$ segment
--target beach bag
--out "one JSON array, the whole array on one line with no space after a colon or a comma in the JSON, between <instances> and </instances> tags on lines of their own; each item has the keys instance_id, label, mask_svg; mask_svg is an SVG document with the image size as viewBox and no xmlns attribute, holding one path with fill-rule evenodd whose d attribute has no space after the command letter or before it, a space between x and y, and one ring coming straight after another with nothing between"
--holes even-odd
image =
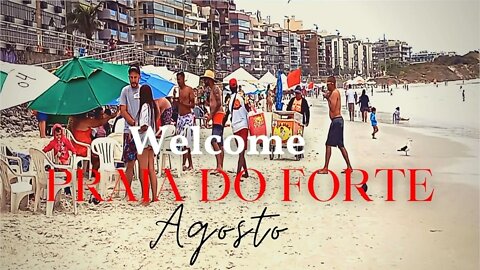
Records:
<instances>
[{"instance_id":1,"label":"beach bag","mask_svg":"<svg viewBox=\"0 0 480 270\"><path fill-rule=\"evenodd\" d=\"M267 128L266 123L265 116L263 112L257 112L254 107L253 110L248 113L248 128L251 136L266 136L267 134ZM261 144L261 141L256 142Z\"/></svg>"}]
</instances>

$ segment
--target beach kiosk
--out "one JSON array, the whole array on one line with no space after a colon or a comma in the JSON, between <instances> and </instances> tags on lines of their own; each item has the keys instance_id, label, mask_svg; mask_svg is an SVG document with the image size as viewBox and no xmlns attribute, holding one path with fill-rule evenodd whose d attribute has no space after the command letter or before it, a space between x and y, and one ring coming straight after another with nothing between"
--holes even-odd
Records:
<instances>
[{"instance_id":1,"label":"beach kiosk","mask_svg":"<svg viewBox=\"0 0 480 270\"><path fill-rule=\"evenodd\" d=\"M304 127L303 122L303 117L300 113L292 111L276 111L272 113L271 130L271 136L279 136L282 141L282 148L286 148L288 139L292 136L297 135L303 136ZM274 160L275 142L273 139L270 143L270 160ZM295 160L299 161L303 155L295 155ZM280 158L280 155L277 156Z\"/></svg>"}]
</instances>

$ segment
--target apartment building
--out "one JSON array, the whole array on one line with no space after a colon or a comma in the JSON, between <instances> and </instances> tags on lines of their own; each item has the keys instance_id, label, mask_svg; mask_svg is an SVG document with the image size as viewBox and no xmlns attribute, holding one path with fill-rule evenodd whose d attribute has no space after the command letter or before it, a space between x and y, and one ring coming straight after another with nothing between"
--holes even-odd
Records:
<instances>
[{"instance_id":1,"label":"apartment building","mask_svg":"<svg viewBox=\"0 0 480 270\"><path fill-rule=\"evenodd\" d=\"M66 24L66 0L47 0L43 1L29 0L2 0L0 3L0 12L2 16L2 21L40 28L48 30L63 31Z\"/></svg>"},{"instance_id":2,"label":"apartment building","mask_svg":"<svg viewBox=\"0 0 480 270\"><path fill-rule=\"evenodd\" d=\"M300 37L297 33L293 32L290 32L290 41L289 39L290 44L289 48L290 50L290 54L289 56L291 63L290 69L292 70L297 69L300 67L301 61L301 46ZM287 50L288 52L288 47Z\"/></svg>"},{"instance_id":3,"label":"apartment building","mask_svg":"<svg viewBox=\"0 0 480 270\"><path fill-rule=\"evenodd\" d=\"M268 22L263 22L262 26L263 30L261 33L261 37L262 37L264 41L262 44L262 48L264 49L263 54L263 66L265 70L270 72L275 75L280 68L278 60L279 55L278 52L278 43L277 41L278 37L278 33L274 31L274 27Z\"/></svg>"},{"instance_id":4,"label":"apartment building","mask_svg":"<svg viewBox=\"0 0 480 270\"><path fill-rule=\"evenodd\" d=\"M278 63L278 68L287 72L291 70L290 60L289 45L289 31L280 27L279 25L275 25L274 31L277 33L277 52L278 56L275 57L275 63Z\"/></svg>"},{"instance_id":5,"label":"apartment building","mask_svg":"<svg viewBox=\"0 0 480 270\"><path fill-rule=\"evenodd\" d=\"M372 50L372 54L373 68L377 73L382 71L382 67L384 67L385 63L392 62L404 63L408 63L411 56L411 46L409 46L407 42L398 40L388 40L384 39L373 43Z\"/></svg>"},{"instance_id":6,"label":"apartment building","mask_svg":"<svg viewBox=\"0 0 480 270\"><path fill-rule=\"evenodd\" d=\"M265 57L265 52L266 48L265 47L266 41L263 35L261 34L265 31L262 27L263 23L261 19L260 14L258 12L255 14L250 14L251 32L251 43L250 47L252 54L252 67L250 71L252 75L259 77L263 76L266 72L264 57Z\"/></svg>"},{"instance_id":7,"label":"apartment building","mask_svg":"<svg viewBox=\"0 0 480 270\"><path fill-rule=\"evenodd\" d=\"M327 72L325 58L325 42L323 38L315 31L311 30L300 30L296 32L300 36L301 52L301 63L302 71L304 75L317 76L323 76L327 75Z\"/></svg>"},{"instance_id":8,"label":"apartment building","mask_svg":"<svg viewBox=\"0 0 480 270\"><path fill-rule=\"evenodd\" d=\"M135 42L135 39L129 29L135 26L135 21L133 16L130 15L133 8L133 0L103 0L103 10L97 14L98 18L102 23L102 28L98 33L98 40L104 41L105 43L112 37L117 40L118 44L130 44ZM96 5L96 1L82 0L83 3L87 2L91 5Z\"/></svg>"},{"instance_id":9,"label":"apartment building","mask_svg":"<svg viewBox=\"0 0 480 270\"><path fill-rule=\"evenodd\" d=\"M424 50L425 51L420 51L416 53L412 53L410 59L410 63L414 64L417 63L433 62L437 57L446 55L448 56L452 56L456 55L456 52L431 52Z\"/></svg>"},{"instance_id":10,"label":"apartment building","mask_svg":"<svg viewBox=\"0 0 480 270\"><path fill-rule=\"evenodd\" d=\"M230 23L231 12L236 10L236 6L233 0L192 0L193 3L201 7L210 7L210 13L207 22L201 24L201 29L209 29L213 27L213 33L219 33L220 51L216 57L216 71L226 72L233 71L232 58L231 29L232 25ZM204 42L211 38L206 35L202 36L202 41ZM221 75L219 72L217 74Z\"/></svg>"},{"instance_id":11,"label":"apartment building","mask_svg":"<svg viewBox=\"0 0 480 270\"><path fill-rule=\"evenodd\" d=\"M143 41L144 46L144 50L153 54L169 57L174 57L174 51L177 46L184 46L194 40L194 34L187 29L194 25L194 21L188 17L192 12L192 4L191 0L138 0L138 7L135 14L138 24L135 28L135 35L139 42Z\"/></svg>"},{"instance_id":12,"label":"apartment building","mask_svg":"<svg viewBox=\"0 0 480 270\"><path fill-rule=\"evenodd\" d=\"M252 61L251 44L250 42L252 34L250 19L250 15L242 10L238 11L236 10L234 11L230 11L230 23L232 54L232 65L233 71L241 67L242 67L249 71L253 69L252 66Z\"/></svg>"}]
</instances>

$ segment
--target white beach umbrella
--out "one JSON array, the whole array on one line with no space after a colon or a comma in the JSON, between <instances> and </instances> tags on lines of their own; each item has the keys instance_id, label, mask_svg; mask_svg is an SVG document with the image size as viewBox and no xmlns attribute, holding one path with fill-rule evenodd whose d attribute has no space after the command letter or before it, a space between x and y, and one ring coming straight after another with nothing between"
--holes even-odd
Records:
<instances>
[{"instance_id":1,"label":"white beach umbrella","mask_svg":"<svg viewBox=\"0 0 480 270\"><path fill-rule=\"evenodd\" d=\"M0 62L0 83L1 87L0 94L0 110L19 105L37 98L60 79L40 66L12 64L5 62Z\"/></svg>"},{"instance_id":2,"label":"white beach umbrella","mask_svg":"<svg viewBox=\"0 0 480 270\"><path fill-rule=\"evenodd\" d=\"M237 81L238 82L244 81L250 83L254 83L252 84L258 83L258 80L252 75L242 68L238 68L238 69L231 73L231 74L227 76L223 79L223 83L229 83L229 80L233 78L235 78Z\"/></svg>"}]
</instances>

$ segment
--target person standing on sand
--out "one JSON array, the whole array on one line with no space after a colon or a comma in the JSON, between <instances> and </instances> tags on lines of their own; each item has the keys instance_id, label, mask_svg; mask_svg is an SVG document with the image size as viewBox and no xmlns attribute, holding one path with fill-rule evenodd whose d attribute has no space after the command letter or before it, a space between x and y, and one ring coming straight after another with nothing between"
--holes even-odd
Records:
<instances>
[{"instance_id":1,"label":"person standing on sand","mask_svg":"<svg viewBox=\"0 0 480 270\"><path fill-rule=\"evenodd\" d=\"M135 126L135 117L140 107L140 95L139 91L141 86L139 83L140 77L140 68L136 66L131 66L128 71L130 84L124 87L121 92L120 99L120 114L125 119L125 123L123 141L123 152L122 159L126 165L126 176L130 187L132 182L134 172L134 168L137 157L136 147L134 141L134 140L129 128L131 126Z\"/></svg>"},{"instance_id":2,"label":"person standing on sand","mask_svg":"<svg viewBox=\"0 0 480 270\"><path fill-rule=\"evenodd\" d=\"M245 155L247 148L247 140L249 132L248 127L248 113L247 108L244 100L237 92L237 80L233 77L229 82L230 90L232 91L232 95L228 104L228 108L224 122L224 124L227 120L229 115L231 115L232 130L235 135L240 137L244 144L244 147L242 151L239 155L237 166L237 176L241 171L245 171L241 178L248 178L249 176L247 169L247 165ZM238 142L236 142L238 147Z\"/></svg>"},{"instance_id":3,"label":"person standing on sand","mask_svg":"<svg viewBox=\"0 0 480 270\"><path fill-rule=\"evenodd\" d=\"M359 99L357 103L358 104L360 104L360 110L362 114L362 122L367 122L367 116L369 108L369 98L367 94L366 96L366 91L364 90L362 90L362 94Z\"/></svg>"},{"instance_id":4,"label":"person standing on sand","mask_svg":"<svg viewBox=\"0 0 480 270\"><path fill-rule=\"evenodd\" d=\"M376 108L372 106L370 118L371 124L373 128L372 139L376 139L375 135L378 131L378 125L376 117Z\"/></svg>"},{"instance_id":5,"label":"person standing on sand","mask_svg":"<svg viewBox=\"0 0 480 270\"><path fill-rule=\"evenodd\" d=\"M327 79L327 92L323 95L328 99L329 112L329 116L331 120L331 124L329 130L326 143L325 164L323 168L317 173L322 174L328 174L328 168L331 155L331 147L338 147L340 150L347 165L347 169L342 172L343 174L348 170L352 170L352 166L351 166L347 151L344 145L343 137L344 121L341 114L341 102L340 93L336 87L336 81L334 76L329 76ZM362 188L365 192L367 189L367 185L363 183Z\"/></svg>"},{"instance_id":6,"label":"person standing on sand","mask_svg":"<svg viewBox=\"0 0 480 270\"><path fill-rule=\"evenodd\" d=\"M215 151L220 151L216 156L216 162L217 170L223 170L223 162L224 156L223 143L224 121L225 113L222 104L222 92L219 87L215 85L215 81L214 72L210 70L206 70L204 76L201 77L205 82L207 89L210 93L209 99L210 113L207 117L206 121L208 122L212 119L212 135L220 136L220 141L212 140L212 146ZM214 175L219 172L213 172Z\"/></svg>"},{"instance_id":7,"label":"person standing on sand","mask_svg":"<svg viewBox=\"0 0 480 270\"><path fill-rule=\"evenodd\" d=\"M350 121L354 121L354 114L355 98L355 94L356 94L352 86L349 86L348 91L347 89L346 96L347 106L349 113Z\"/></svg>"},{"instance_id":8,"label":"person standing on sand","mask_svg":"<svg viewBox=\"0 0 480 270\"><path fill-rule=\"evenodd\" d=\"M185 75L183 71L176 73L177 83L179 87L178 112L178 119L176 129L176 134L185 136L187 138L188 144L183 150L187 151L183 156L183 161L182 163L184 171L193 169L193 165L191 153L191 148L193 141L193 132L190 127L194 126L195 122L195 118L194 114L192 110L195 106L195 97L192 87L185 85ZM189 164L188 167L186 166L187 160Z\"/></svg>"}]
</instances>

